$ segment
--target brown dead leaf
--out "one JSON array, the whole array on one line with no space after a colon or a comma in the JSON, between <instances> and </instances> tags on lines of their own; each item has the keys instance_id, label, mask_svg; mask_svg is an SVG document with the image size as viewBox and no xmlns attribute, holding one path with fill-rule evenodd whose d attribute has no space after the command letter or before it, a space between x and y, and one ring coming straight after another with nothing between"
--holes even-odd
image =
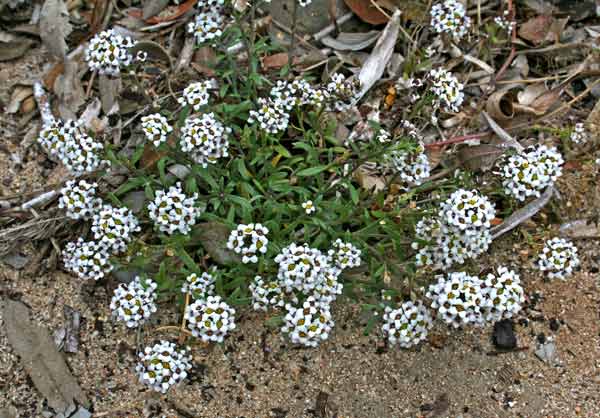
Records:
<instances>
[{"instance_id":1,"label":"brown dead leaf","mask_svg":"<svg viewBox=\"0 0 600 418\"><path fill-rule=\"evenodd\" d=\"M513 90L499 90L490 95L486 103L486 109L489 115L495 120L501 123L511 120L514 116L514 109L513 104L516 98Z\"/></svg>"},{"instance_id":2,"label":"brown dead leaf","mask_svg":"<svg viewBox=\"0 0 600 418\"><path fill-rule=\"evenodd\" d=\"M377 173L373 170L367 165L363 163L354 173L354 177L362 188L366 190L372 191L376 193L385 189L386 185L386 179L382 176Z\"/></svg>"},{"instance_id":3,"label":"brown dead leaf","mask_svg":"<svg viewBox=\"0 0 600 418\"><path fill-rule=\"evenodd\" d=\"M289 57L288 53L282 52L283 53L278 53L271 55L266 56L261 58L261 65L265 70L282 68L284 66L288 63L288 57Z\"/></svg>"},{"instance_id":4,"label":"brown dead leaf","mask_svg":"<svg viewBox=\"0 0 600 418\"><path fill-rule=\"evenodd\" d=\"M529 41L535 44L540 44L545 41L552 25L554 21L554 17L547 15L542 15L530 19L519 27L518 34L521 38Z\"/></svg>"},{"instance_id":5,"label":"brown dead leaf","mask_svg":"<svg viewBox=\"0 0 600 418\"><path fill-rule=\"evenodd\" d=\"M6 108L6 113L13 114L18 112L20 108L22 103L29 97L33 96L33 88L30 86L17 85L13 91L11 97L9 104Z\"/></svg>"},{"instance_id":6,"label":"brown dead leaf","mask_svg":"<svg viewBox=\"0 0 600 418\"><path fill-rule=\"evenodd\" d=\"M346 4L359 18L368 23L376 25L386 23L389 19L375 7L370 0L343 0Z\"/></svg>"},{"instance_id":7,"label":"brown dead leaf","mask_svg":"<svg viewBox=\"0 0 600 418\"><path fill-rule=\"evenodd\" d=\"M429 162L431 170L434 170L441 162L443 158L445 152L446 146L436 146L434 147L430 147L426 149L427 158Z\"/></svg>"},{"instance_id":8,"label":"brown dead leaf","mask_svg":"<svg viewBox=\"0 0 600 418\"><path fill-rule=\"evenodd\" d=\"M184 3L177 5L167 7L163 10L157 15L144 20L147 23L151 24L155 24L172 21L182 16L186 13L191 10L198 0L189 0ZM140 9L131 9L126 13L130 16L139 19L143 19L143 11Z\"/></svg>"},{"instance_id":9,"label":"brown dead leaf","mask_svg":"<svg viewBox=\"0 0 600 418\"><path fill-rule=\"evenodd\" d=\"M503 148L492 144L482 144L474 146L466 146L461 148L458 153L458 158L465 167L472 171L476 171L480 170L485 172L492 168L498 158L503 154L504 150Z\"/></svg>"},{"instance_id":10,"label":"brown dead leaf","mask_svg":"<svg viewBox=\"0 0 600 418\"><path fill-rule=\"evenodd\" d=\"M169 0L145 0L144 5L142 11L142 19L146 20L156 15L166 8L169 3Z\"/></svg>"}]
</instances>

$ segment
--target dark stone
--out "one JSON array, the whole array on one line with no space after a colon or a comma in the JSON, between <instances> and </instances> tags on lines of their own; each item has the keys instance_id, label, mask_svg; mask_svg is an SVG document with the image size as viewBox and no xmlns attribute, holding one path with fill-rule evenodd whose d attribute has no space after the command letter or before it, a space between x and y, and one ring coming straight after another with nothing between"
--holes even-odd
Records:
<instances>
[{"instance_id":1,"label":"dark stone","mask_svg":"<svg viewBox=\"0 0 600 418\"><path fill-rule=\"evenodd\" d=\"M541 333L537 335L537 340L540 344L544 344L546 341L546 337L544 333Z\"/></svg>"},{"instance_id":2,"label":"dark stone","mask_svg":"<svg viewBox=\"0 0 600 418\"><path fill-rule=\"evenodd\" d=\"M516 336L514 332L514 326L512 320L506 319L494 323L494 327L493 336L492 335L493 342L497 348L506 350L515 349L517 346L517 341Z\"/></svg>"},{"instance_id":3,"label":"dark stone","mask_svg":"<svg viewBox=\"0 0 600 418\"><path fill-rule=\"evenodd\" d=\"M551 318L550 321L549 326L552 331L556 332L558 331L560 327L560 322L555 318Z\"/></svg>"}]
</instances>

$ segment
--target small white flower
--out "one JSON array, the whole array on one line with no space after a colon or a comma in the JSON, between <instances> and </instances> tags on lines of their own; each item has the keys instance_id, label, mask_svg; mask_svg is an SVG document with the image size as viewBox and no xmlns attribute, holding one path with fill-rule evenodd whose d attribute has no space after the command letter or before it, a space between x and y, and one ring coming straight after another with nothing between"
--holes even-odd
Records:
<instances>
[{"instance_id":1,"label":"small white flower","mask_svg":"<svg viewBox=\"0 0 600 418\"><path fill-rule=\"evenodd\" d=\"M211 81L206 81L196 82L191 84L184 89L182 97L178 98L178 102L183 106L190 105L195 111L199 111L203 105L208 104L210 96L209 91L212 87Z\"/></svg>"},{"instance_id":2,"label":"small white flower","mask_svg":"<svg viewBox=\"0 0 600 418\"><path fill-rule=\"evenodd\" d=\"M327 109L331 111L337 111L342 112L350 109L358 94L361 87L360 82L357 77L349 81L342 73L334 73L331 78L324 91L326 95Z\"/></svg>"},{"instance_id":3,"label":"small white flower","mask_svg":"<svg viewBox=\"0 0 600 418\"><path fill-rule=\"evenodd\" d=\"M149 217L151 218L160 231L170 235L175 233L188 234L196 222L199 212L195 205L199 194L195 193L189 198L184 192L179 182L166 191L160 190L156 192L154 201L150 202L148 206Z\"/></svg>"},{"instance_id":4,"label":"small white flower","mask_svg":"<svg viewBox=\"0 0 600 418\"><path fill-rule=\"evenodd\" d=\"M274 260L279 266L278 275L278 279L283 289L288 293L290 293L295 290L309 294L321 283L326 279L326 275L329 271L330 267L327 257L318 249L310 248L307 244L299 245L293 243L286 247L276 256Z\"/></svg>"},{"instance_id":5,"label":"small white flower","mask_svg":"<svg viewBox=\"0 0 600 418\"><path fill-rule=\"evenodd\" d=\"M316 207L314 205L312 200L307 200L301 204L302 208L304 209L306 214L311 214L315 212L316 211Z\"/></svg>"},{"instance_id":6,"label":"small white flower","mask_svg":"<svg viewBox=\"0 0 600 418\"><path fill-rule=\"evenodd\" d=\"M476 190L471 190L459 189L452 194L441 206L440 214L443 218L445 224L468 235L476 235L480 230L490 228L490 223L495 216L496 212L493 205L487 197L482 195Z\"/></svg>"},{"instance_id":7,"label":"small white flower","mask_svg":"<svg viewBox=\"0 0 600 418\"><path fill-rule=\"evenodd\" d=\"M505 267L501 266L497 268L497 275L492 273L488 274L484 282L485 287L484 292L486 301L485 318L488 322L494 322L506 318L511 318L517 314L521 309L521 307L525 300L524 295L524 291L520 283L519 275Z\"/></svg>"},{"instance_id":8,"label":"small white flower","mask_svg":"<svg viewBox=\"0 0 600 418\"><path fill-rule=\"evenodd\" d=\"M293 344L299 344L310 347L317 347L320 343L328 338L334 323L330 311L329 306L321 303L312 297L308 297L301 307L295 307L290 304L286 305L287 314L284 319L285 324L282 328L282 332L287 333Z\"/></svg>"},{"instance_id":9,"label":"small white flower","mask_svg":"<svg viewBox=\"0 0 600 418\"><path fill-rule=\"evenodd\" d=\"M463 84L459 82L457 78L452 73L442 68L437 69L433 69L428 73L432 83L431 90L434 95L434 106L437 108L441 107L445 112L459 112L464 99Z\"/></svg>"},{"instance_id":10,"label":"small white flower","mask_svg":"<svg viewBox=\"0 0 600 418\"><path fill-rule=\"evenodd\" d=\"M200 11L196 16L195 21L188 24L188 32L194 35L198 44L202 44L211 41L215 41L222 36L225 19L220 9L215 9L207 11Z\"/></svg>"},{"instance_id":11,"label":"small white flower","mask_svg":"<svg viewBox=\"0 0 600 418\"><path fill-rule=\"evenodd\" d=\"M132 241L134 233L140 231L139 221L131 212L127 207L117 208L110 205L105 205L94 214L91 230L94 234L94 238L106 246L111 251L118 253L125 251L128 244Z\"/></svg>"},{"instance_id":12,"label":"small white flower","mask_svg":"<svg viewBox=\"0 0 600 418\"><path fill-rule=\"evenodd\" d=\"M582 144L587 142L588 138L588 136L585 127L583 123L577 123L575 126L573 131L570 136L570 139L573 143L578 144Z\"/></svg>"},{"instance_id":13,"label":"small white flower","mask_svg":"<svg viewBox=\"0 0 600 418\"><path fill-rule=\"evenodd\" d=\"M337 239L333 244L333 248L328 251L330 263L341 270L359 267L361 264L361 250L352 244L344 242L340 239Z\"/></svg>"},{"instance_id":14,"label":"small white flower","mask_svg":"<svg viewBox=\"0 0 600 418\"><path fill-rule=\"evenodd\" d=\"M544 145L538 145L526 148L523 152L510 156L503 160L501 167L500 175L503 179L503 184L506 194L511 195L520 201L525 201L529 196L539 197L542 191L553 184L562 174L562 166L564 162L562 155L554 147L550 148Z\"/></svg>"},{"instance_id":15,"label":"small white flower","mask_svg":"<svg viewBox=\"0 0 600 418\"><path fill-rule=\"evenodd\" d=\"M109 164L100 158L99 154L104 148L102 144L94 140L89 136L81 131L77 123L71 120L64 121L55 119L41 131L38 141L52 155L57 156L69 171L78 176L95 171L103 165Z\"/></svg>"},{"instance_id":16,"label":"small white flower","mask_svg":"<svg viewBox=\"0 0 600 418\"><path fill-rule=\"evenodd\" d=\"M189 118L185 121L185 124L181 131L181 150L189 153L191 158L197 163L206 168L209 164L214 164L220 158L227 157L229 145L228 137L231 132L231 128L225 126L215 118L214 112L201 115L201 117Z\"/></svg>"},{"instance_id":17,"label":"small white flower","mask_svg":"<svg viewBox=\"0 0 600 418\"><path fill-rule=\"evenodd\" d=\"M272 99L258 98L258 110L250 110L249 115L248 122L254 124L258 124L260 129L268 133L275 134L283 132L288 128L290 115L285 107L281 102Z\"/></svg>"},{"instance_id":18,"label":"small white flower","mask_svg":"<svg viewBox=\"0 0 600 418\"><path fill-rule=\"evenodd\" d=\"M283 307L285 303L284 300L284 294L277 280L266 281L261 278L261 276L256 276L249 287L252 295L253 309L265 311L272 307Z\"/></svg>"},{"instance_id":19,"label":"small white flower","mask_svg":"<svg viewBox=\"0 0 600 418\"><path fill-rule=\"evenodd\" d=\"M205 299L206 297L214 295L216 278L210 273L205 272L198 276L197 274L193 273L187 276L185 281L181 289L183 293L189 293L193 296L198 299Z\"/></svg>"},{"instance_id":20,"label":"small white flower","mask_svg":"<svg viewBox=\"0 0 600 418\"><path fill-rule=\"evenodd\" d=\"M398 344L400 347L407 348L417 345L426 339L430 328L432 327L432 320L431 315L425 306L420 302L414 303L409 301L404 303L397 309L385 308L385 312L383 317L384 323L382 327L382 331L392 345Z\"/></svg>"},{"instance_id":21,"label":"small white flower","mask_svg":"<svg viewBox=\"0 0 600 418\"><path fill-rule=\"evenodd\" d=\"M169 133L173 131L173 129L169 124L166 118L158 113L153 114L141 117L142 124L141 124L145 137L157 147L162 143L166 142Z\"/></svg>"},{"instance_id":22,"label":"small white flower","mask_svg":"<svg viewBox=\"0 0 600 418\"><path fill-rule=\"evenodd\" d=\"M227 248L242 256L242 262L245 264L258 262L258 255L263 255L267 252L268 240L266 236L269 231L264 225L258 224L239 224L236 229L231 232L227 244Z\"/></svg>"},{"instance_id":23,"label":"small white flower","mask_svg":"<svg viewBox=\"0 0 600 418\"><path fill-rule=\"evenodd\" d=\"M463 272L450 273L447 277L441 276L437 276L437 283L430 285L427 293L427 297L432 300L431 307L437 311L439 317L448 324L456 328L462 325L482 325L484 322L484 316L486 304L482 285L484 284L480 279Z\"/></svg>"},{"instance_id":24,"label":"small white flower","mask_svg":"<svg viewBox=\"0 0 600 418\"><path fill-rule=\"evenodd\" d=\"M144 62L147 60L148 54L146 51L138 51L136 55L136 60L139 62Z\"/></svg>"},{"instance_id":25,"label":"small white flower","mask_svg":"<svg viewBox=\"0 0 600 418\"><path fill-rule=\"evenodd\" d=\"M462 3L456 0L445 0L443 3L439 3L432 6L431 13L431 25L436 33L446 33L456 39L460 39L468 32L471 22Z\"/></svg>"},{"instance_id":26,"label":"small white flower","mask_svg":"<svg viewBox=\"0 0 600 418\"><path fill-rule=\"evenodd\" d=\"M119 74L122 68L131 64L133 57L129 49L134 46L136 42L130 37L117 34L114 30L110 29L96 34L90 41L85 53L85 59L92 71L97 71L102 74L115 76Z\"/></svg>"},{"instance_id":27,"label":"small white flower","mask_svg":"<svg viewBox=\"0 0 600 418\"><path fill-rule=\"evenodd\" d=\"M299 5L303 7L306 7L312 3L312 0L298 0Z\"/></svg>"},{"instance_id":28,"label":"small white flower","mask_svg":"<svg viewBox=\"0 0 600 418\"><path fill-rule=\"evenodd\" d=\"M574 271L580 264L577 247L573 243L561 238L554 238L547 241L542 251L539 255L538 263L538 267L542 272L546 272L549 278L557 278L564 279L572 275Z\"/></svg>"},{"instance_id":29,"label":"small white flower","mask_svg":"<svg viewBox=\"0 0 600 418\"><path fill-rule=\"evenodd\" d=\"M58 206L62 209L66 209L66 214L69 218L77 220L80 219L89 219L98 210L102 203L101 199L96 197L96 193L97 183L89 183L84 180L75 181L70 179L61 190L61 195Z\"/></svg>"},{"instance_id":30,"label":"small white flower","mask_svg":"<svg viewBox=\"0 0 600 418\"><path fill-rule=\"evenodd\" d=\"M200 338L205 342L222 342L227 334L235 328L235 310L232 308L218 296L209 296L205 299L199 299L187 306L185 313L185 318L187 321L187 326L194 336Z\"/></svg>"},{"instance_id":31,"label":"small white flower","mask_svg":"<svg viewBox=\"0 0 600 418\"><path fill-rule=\"evenodd\" d=\"M189 349L177 350L176 344L162 340L160 342L151 347L146 347L144 351L139 353L139 361L136 367L136 372L141 383L145 384L157 392L166 393L169 388L182 382L187 376L188 371L192 368L191 361L189 354Z\"/></svg>"},{"instance_id":32,"label":"small white flower","mask_svg":"<svg viewBox=\"0 0 600 418\"><path fill-rule=\"evenodd\" d=\"M89 279L98 280L106 276L113 268L109 261L110 253L107 246L96 241L85 241L81 237L75 242L68 243L62 253L64 264L66 269L74 273L80 278L85 280Z\"/></svg>"},{"instance_id":33,"label":"small white flower","mask_svg":"<svg viewBox=\"0 0 600 418\"><path fill-rule=\"evenodd\" d=\"M137 276L133 281L126 285L122 284L115 289L113 297L110 304L110 308L117 320L125 322L127 327L132 328L140 326L149 318L152 313L156 312L157 308L155 301L157 297L156 290L157 284L150 279L143 280Z\"/></svg>"},{"instance_id":34,"label":"small white flower","mask_svg":"<svg viewBox=\"0 0 600 418\"><path fill-rule=\"evenodd\" d=\"M393 150L385 156L393 171L397 173L405 188L409 185L421 185L425 179L429 178L430 174L430 164L423 144L419 143L414 151L400 150Z\"/></svg>"}]
</instances>

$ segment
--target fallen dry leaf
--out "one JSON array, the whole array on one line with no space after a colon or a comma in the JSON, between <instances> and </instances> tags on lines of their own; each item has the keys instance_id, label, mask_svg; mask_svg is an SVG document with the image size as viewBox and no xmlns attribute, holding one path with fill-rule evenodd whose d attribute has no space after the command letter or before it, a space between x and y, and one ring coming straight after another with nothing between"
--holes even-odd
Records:
<instances>
[{"instance_id":1,"label":"fallen dry leaf","mask_svg":"<svg viewBox=\"0 0 600 418\"><path fill-rule=\"evenodd\" d=\"M10 42L0 42L0 62L12 60L20 57L30 50L32 46L35 42L29 39L23 38L18 39L18 40Z\"/></svg>"},{"instance_id":2,"label":"fallen dry leaf","mask_svg":"<svg viewBox=\"0 0 600 418\"><path fill-rule=\"evenodd\" d=\"M386 23L388 20L388 18L372 4L371 0L343 0L346 4L359 18L368 23L376 25Z\"/></svg>"},{"instance_id":3,"label":"fallen dry leaf","mask_svg":"<svg viewBox=\"0 0 600 418\"><path fill-rule=\"evenodd\" d=\"M89 402L85 394L71 373L68 366L54 344L46 328L42 327L35 322L29 319L29 309L21 302L5 299L2 303L5 332L9 343L20 358L23 366L38 390L47 401L49 406L57 412L61 413L74 410L77 403L89 407Z\"/></svg>"},{"instance_id":4,"label":"fallen dry leaf","mask_svg":"<svg viewBox=\"0 0 600 418\"><path fill-rule=\"evenodd\" d=\"M198 0L189 0L179 5L170 6L161 11L158 15L143 20L147 23L151 24L155 24L172 21L182 16L186 13L190 11ZM140 9L131 9L126 13L130 16L139 19L143 19L143 11Z\"/></svg>"},{"instance_id":5,"label":"fallen dry leaf","mask_svg":"<svg viewBox=\"0 0 600 418\"><path fill-rule=\"evenodd\" d=\"M542 15L530 19L519 27L518 34L521 38L529 41L535 44L540 44L545 41L552 25L554 21L554 17L547 15Z\"/></svg>"},{"instance_id":6,"label":"fallen dry leaf","mask_svg":"<svg viewBox=\"0 0 600 418\"><path fill-rule=\"evenodd\" d=\"M40 24L40 36L44 44L53 55L60 58L64 58L68 49L66 38L72 31L72 27L69 21L69 12L63 0L46 0L41 11Z\"/></svg>"}]
</instances>

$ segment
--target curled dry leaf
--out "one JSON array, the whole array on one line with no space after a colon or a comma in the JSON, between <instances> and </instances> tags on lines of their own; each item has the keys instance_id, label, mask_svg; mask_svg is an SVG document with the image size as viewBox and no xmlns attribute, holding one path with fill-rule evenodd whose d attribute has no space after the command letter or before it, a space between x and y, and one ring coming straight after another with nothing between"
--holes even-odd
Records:
<instances>
[{"instance_id":1,"label":"curled dry leaf","mask_svg":"<svg viewBox=\"0 0 600 418\"><path fill-rule=\"evenodd\" d=\"M64 58L68 49L66 38L72 31L72 27L69 21L69 12L63 0L46 0L41 10L40 23L40 35L43 42L52 54L60 58Z\"/></svg>"},{"instance_id":2,"label":"curled dry leaf","mask_svg":"<svg viewBox=\"0 0 600 418\"><path fill-rule=\"evenodd\" d=\"M28 98L33 96L33 89L31 86L17 85L13 91L8 105L6 108L6 112L10 114L17 113L21 107L22 103Z\"/></svg>"},{"instance_id":3,"label":"curled dry leaf","mask_svg":"<svg viewBox=\"0 0 600 418\"><path fill-rule=\"evenodd\" d=\"M56 77L54 85L54 91L58 97L58 108L60 116L64 119L75 119L79 109L85 102L85 94L79 76L79 69L81 62L75 59L69 59L67 58L64 63L64 72Z\"/></svg>"},{"instance_id":4,"label":"curled dry leaf","mask_svg":"<svg viewBox=\"0 0 600 418\"><path fill-rule=\"evenodd\" d=\"M515 113L513 104L516 98L514 90L507 89L497 91L490 95L486 103L486 110L491 118L501 123L511 120L514 116Z\"/></svg>"},{"instance_id":5,"label":"curled dry leaf","mask_svg":"<svg viewBox=\"0 0 600 418\"><path fill-rule=\"evenodd\" d=\"M474 171L487 171L491 169L497 160L503 154L504 150L503 148L493 144L481 144L474 146L466 146L461 148L458 153L458 157L462 165L468 169Z\"/></svg>"},{"instance_id":6,"label":"curled dry leaf","mask_svg":"<svg viewBox=\"0 0 600 418\"><path fill-rule=\"evenodd\" d=\"M386 185L386 178L378 173L370 164L366 163L358 167L358 168L354 173L354 177L361 187L366 190L376 193L385 189Z\"/></svg>"},{"instance_id":7,"label":"curled dry leaf","mask_svg":"<svg viewBox=\"0 0 600 418\"><path fill-rule=\"evenodd\" d=\"M388 19L378 8L374 6L371 0L344 0L347 6L362 20L368 23L376 25L386 23Z\"/></svg>"}]
</instances>

